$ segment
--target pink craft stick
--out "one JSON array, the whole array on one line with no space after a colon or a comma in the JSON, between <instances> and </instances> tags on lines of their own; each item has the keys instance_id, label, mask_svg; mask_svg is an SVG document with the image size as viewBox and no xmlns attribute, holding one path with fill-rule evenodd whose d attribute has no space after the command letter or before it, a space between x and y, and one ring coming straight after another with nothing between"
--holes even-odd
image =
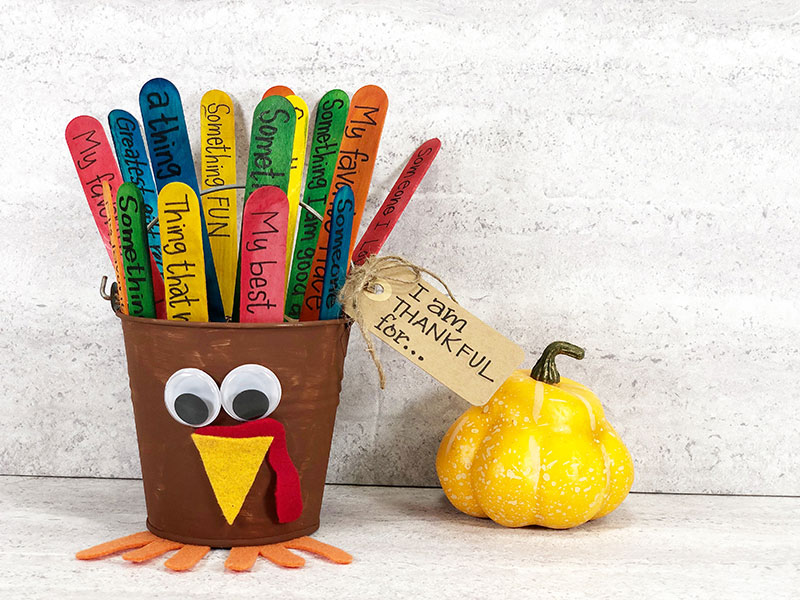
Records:
<instances>
[{"instance_id":1,"label":"pink craft stick","mask_svg":"<svg viewBox=\"0 0 800 600\"><path fill-rule=\"evenodd\" d=\"M413 155L403 170L401 175L394 185L380 209L370 223L367 229L355 248L353 254L353 264L360 265L370 256L379 252L426 173L441 147L440 139L434 138L422 144Z\"/></svg>"},{"instance_id":2,"label":"pink craft stick","mask_svg":"<svg viewBox=\"0 0 800 600\"><path fill-rule=\"evenodd\" d=\"M102 181L108 181L110 187L112 198L116 198L117 188L123 181L113 150L109 143L102 125L95 117L83 115L72 119L66 127L65 138L84 192L92 212L97 227L110 258L112 257L107 218L103 202Z\"/></svg>"},{"instance_id":3,"label":"pink craft stick","mask_svg":"<svg viewBox=\"0 0 800 600\"><path fill-rule=\"evenodd\" d=\"M165 299L165 291L163 279L158 269L154 258L151 251L150 256L151 273L153 288L154 301L156 312L156 319L167 319Z\"/></svg>"},{"instance_id":4,"label":"pink craft stick","mask_svg":"<svg viewBox=\"0 0 800 600\"><path fill-rule=\"evenodd\" d=\"M283 322L284 310L286 275L286 248L289 208L287 196L279 187L265 186L256 189L246 200L242 222L239 311L239 322Z\"/></svg>"},{"instance_id":5,"label":"pink craft stick","mask_svg":"<svg viewBox=\"0 0 800 600\"><path fill-rule=\"evenodd\" d=\"M112 259L108 222L103 202L102 181L108 181L112 197L115 198L117 189L123 181L114 153L101 123L93 117L84 115L76 117L69 122L65 131L65 138L83 190L102 240L111 260ZM153 274L153 287L157 318L166 318L164 299L164 287L162 279L151 254L151 267Z\"/></svg>"}]
</instances>

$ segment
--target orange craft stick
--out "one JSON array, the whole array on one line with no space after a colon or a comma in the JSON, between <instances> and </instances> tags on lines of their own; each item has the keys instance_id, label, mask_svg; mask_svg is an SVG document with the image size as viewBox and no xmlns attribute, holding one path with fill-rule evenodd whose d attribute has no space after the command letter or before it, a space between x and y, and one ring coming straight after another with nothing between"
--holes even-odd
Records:
<instances>
[{"instance_id":1,"label":"orange craft stick","mask_svg":"<svg viewBox=\"0 0 800 600\"><path fill-rule=\"evenodd\" d=\"M117 282L117 287L120 309L123 314L128 314L127 290L120 243L116 204L113 199L109 182L105 180L101 182L102 188L103 202L108 221L109 240L112 252L112 260Z\"/></svg>"},{"instance_id":2,"label":"orange craft stick","mask_svg":"<svg viewBox=\"0 0 800 600\"><path fill-rule=\"evenodd\" d=\"M333 200L340 187L348 184L353 190L355 207L349 252L348 257L352 254L368 194L381 135L388 107L388 99L385 92L379 86L367 85L358 90L352 98L342 141L338 155L322 227L320 231L300 316L300 321L317 320L322 301L322 293Z\"/></svg>"},{"instance_id":3,"label":"orange craft stick","mask_svg":"<svg viewBox=\"0 0 800 600\"><path fill-rule=\"evenodd\" d=\"M262 97L262 100L272 95L277 95L285 97L291 95L295 95L293 91L289 87L281 85L277 85L270 88L266 91Z\"/></svg>"}]
</instances>

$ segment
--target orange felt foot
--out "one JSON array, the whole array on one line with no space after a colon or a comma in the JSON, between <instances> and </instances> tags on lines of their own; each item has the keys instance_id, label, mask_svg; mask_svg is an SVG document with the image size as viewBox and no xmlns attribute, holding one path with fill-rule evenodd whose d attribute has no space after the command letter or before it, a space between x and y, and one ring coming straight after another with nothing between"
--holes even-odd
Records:
<instances>
[{"instance_id":1,"label":"orange felt foot","mask_svg":"<svg viewBox=\"0 0 800 600\"><path fill-rule=\"evenodd\" d=\"M290 568L297 568L305 566L305 559L290 551L295 550L310 552L338 564L350 564L353 559L350 554L340 549L309 537L306 536L275 544L262 546L259 554L279 566Z\"/></svg>"},{"instance_id":2,"label":"orange felt foot","mask_svg":"<svg viewBox=\"0 0 800 600\"><path fill-rule=\"evenodd\" d=\"M327 559L338 564L350 564L354 558L350 554L334 546L319 541L310 537L304 536L284 543L285 548L300 550L310 552Z\"/></svg>"},{"instance_id":3,"label":"orange felt foot","mask_svg":"<svg viewBox=\"0 0 800 600\"><path fill-rule=\"evenodd\" d=\"M258 557L260 547L256 546L242 546L231 548L229 556L225 563L225 568L234 571L246 571L251 569Z\"/></svg>"},{"instance_id":4,"label":"orange felt foot","mask_svg":"<svg viewBox=\"0 0 800 600\"><path fill-rule=\"evenodd\" d=\"M102 558L121 551L139 548L159 539L149 531L143 531L94 546L76 553L76 558L83 560L88 560Z\"/></svg>"},{"instance_id":5,"label":"orange felt foot","mask_svg":"<svg viewBox=\"0 0 800 600\"><path fill-rule=\"evenodd\" d=\"M164 563L164 566L174 571L186 571L191 569L210 551L210 547L204 546L185 545L176 553Z\"/></svg>"},{"instance_id":6,"label":"orange felt foot","mask_svg":"<svg viewBox=\"0 0 800 600\"><path fill-rule=\"evenodd\" d=\"M122 556L123 560L139 563L158 557L170 551L179 550L172 557L165 561L164 566L174 571L186 571L192 569L211 549L207 546L196 546L162 539L149 532L145 531L100 544L77 553L76 558L83 560L102 558L121 551L126 551ZM272 545L232 547L225 563L225 568L232 571L247 571L251 569L260 555L278 566L290 568L298 568L305 565L305 559L289 550L297 550L310 552L338 564L349 564L353 560L351 555L338 548L306 536Z\"/></svg>"},{"instance_id":7,"label":"orange felt foot","mask_svg":"<svg viewBox=\"0 0 800 600\"><path fill-rule=\"evenodd\" d=\"M123 559L131 562L138 563L143 562L162 555L169 551L182 548L184 544L167 540L156 538L157 539L140 548L133 550L122 555Z\"/></svg>"},{"instance_id":8,"label":"orange felt foot","mask_svg":"<svg viewBox=\"0 0 800 600\"><path fill-rule=\"evenodd\" d=\"M281 544L274 544L272 545L266 545L261 547L260 552L261 556L267 559L276 565L289 568L299 568L305 566L305 559L291 552Z\"/></svg>"}]
</instances>

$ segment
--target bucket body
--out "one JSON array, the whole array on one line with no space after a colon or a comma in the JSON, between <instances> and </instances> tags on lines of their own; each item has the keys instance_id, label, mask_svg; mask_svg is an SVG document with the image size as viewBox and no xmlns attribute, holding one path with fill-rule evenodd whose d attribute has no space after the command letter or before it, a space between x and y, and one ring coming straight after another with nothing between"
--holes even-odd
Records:
<instances>
[{"instance_id":1,"label":"bucket body","mask_svg":"<svg viewBox=\"0 0 800 600\"><path fill-rule=\"evenodd\" d=\"M137 318L117 313L122 323L147 510L147 528L157 536L184 543L222 547L270 544L309 534L319 528L319 517L350 326L343 320L269 324L221 323L193 323ZM303 509L298 519L284 524L278 521L275 498L276 475L264 459L232 525L223 516L200 455L192 439L193 428L174 420L166 408L164 397L165 384L173 373L187 367L204 370L219 386L231 369L250 363L265 366L276 374L283 389L279 406L269 417L284 425L287 451L299 475ZM231 426L240 423L222 410L211 425Z\"/></svg>"}]
</instances>

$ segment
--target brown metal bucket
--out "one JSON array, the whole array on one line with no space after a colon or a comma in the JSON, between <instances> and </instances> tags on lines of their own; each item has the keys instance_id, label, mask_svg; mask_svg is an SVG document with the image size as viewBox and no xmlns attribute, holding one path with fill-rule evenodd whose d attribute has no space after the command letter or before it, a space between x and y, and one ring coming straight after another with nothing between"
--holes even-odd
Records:
<instances>
[{"instance_id":1,"label":"brown metal bucket","mask_svg":"<svg viewBox=\"0 0 800 600\"><path fill-rule=\"evenodd\" d=\"M136 318L117 313L122 323L147 510L147 528L156 535L174 541L216 547L269 544L305 535L317 530L350 326L343 320L272 324L192 323ZM193 428L173 420L164 404L165 383L174 372L187 367L203 370L219 385L233 368L250 363L260 364L275 372L283 389L280 404L270 416L284 426L288 453L299 475L303 509L296 521L279 523L274 495L276 476L266 459L261 465L232 525L224 518L192 436ZM213 425L234 426L239 422L221 410Z\"/></svg>"}]
</instances>

